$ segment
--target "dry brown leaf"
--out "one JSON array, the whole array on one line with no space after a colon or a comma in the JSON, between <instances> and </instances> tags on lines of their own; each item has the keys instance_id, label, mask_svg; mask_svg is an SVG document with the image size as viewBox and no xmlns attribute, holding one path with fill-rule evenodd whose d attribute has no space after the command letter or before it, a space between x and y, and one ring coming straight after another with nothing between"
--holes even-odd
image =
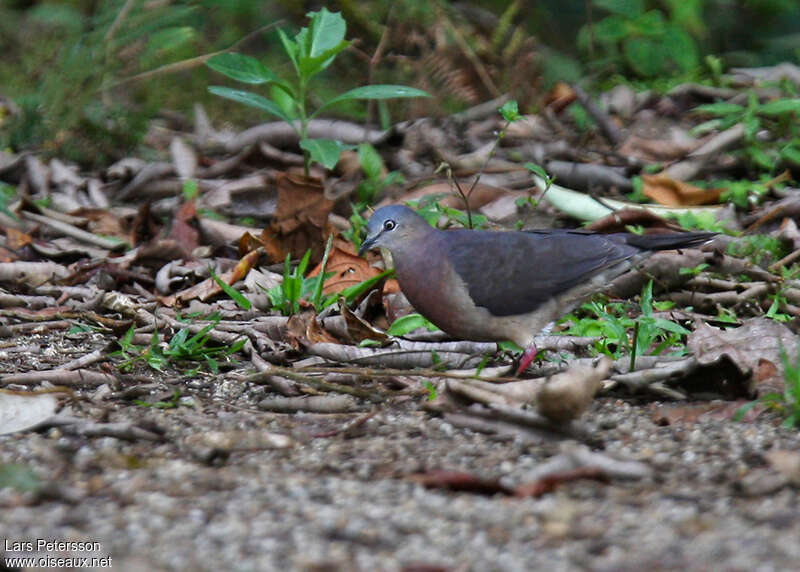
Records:
<instances>
[{"instance_id":1,"label":"dry brown leaf","mask_svg":"<svg viewBox=\"0 0 800 572\"><path fill-rule=\"evenodd\" d=\"M18 250L32 243L33 239L27 233L10 227L8 227L3 229L6 235L8 247L13 250Z\"/></svg>"},{"instance_id":2,"label":"dry brown leaf","mask_svg":"<svg viewBox=\"0 0 800 572\"><path fill-rule=\"evenodd\" d=\"M176 214L170 232L170 237L174 239L183 252L185 257L189 258L196 247L199 246L199 232L192 224L195 220L197 215L194 200L188 200L181 205Z\"/></svg>"},{"instance_id":3,"label":"dry brown leaf","mask_svg":"<svg viewBox=\"0 0 800 572\"><path fill-rule=\"evenodd\" d=\"M642 175L644 186L643 194L661 204L671 206L693 206L719 203L720 195L724 189L704 189L664 175Z\"/></svg>"},{"instance_id":4,"label":"dry brown leaf","mask_svg":"<svg viewBox=\"0 0 800 572\"><path fill-rule=\"evenodd\" d=\"M756 318L745 321L740 327L722 330L701 322L687 338L687 347L701 365L718 365L725 360L733 364L740 373L749 379L748 393L752 393L757 384L761 385L768 384L770 388L780 387L779 391L783 391L783 369L781 357L781 347L785 348L791 362L795 362L797 354L796 340L790 329L782 324L766 318ZM767 376L773 370L775 375Z\"/></svg>"},{"instance_id":5,"label":"dry brown leaf","mask_svg":"<svg viewBox=\"0 0 800 572\"><path fill-rule=\"evenodd\" d=\"M323 343L331 343L340 344L341 342L333 336L320 325L316 318L317 314L313 309L309 309L293 314L287 322L287 337L289 341L295 348L299 349L310 344Z\"/></svg>"},{"instance_id":6,"label":"dry brown leaf","mask_svg":"<svg viewBox=\"0 0 800 572\"><path fill-rule=\"evenodd\" d=\"M410 192L403 194L401 202L398 198L387 199L377 204L375 208L397 203L401 204L408 201L418 200L431 195L441 195L440 203L444 206L460 209L464 209L464 201L448 181L441 181L420 187ZM470 208L475 211L489 203L514 192L504 188L480 183L475 186L469 197ZM471 182L459 182L465 192L471 187Z\"/></svg>"},{"instance_id":7,"label":"dry brown leaf","mask_svg":"<svg viewBox=\"0 0 800 572\"><path fill-rule=\"evenodd\" d=\"M326 274L333 273L323 284L323 293L328 294L340 292L345 289L358 284L379 274L378 270L370 265L365 259L338 247L333 247L329 255L325 270ZM319 274L321 267L321 262L307 276L312 277Z\"/></svg>"},{"instance_id":8,"label":"dry brown leaf","mask_svg":"<svg viewBox=\"0 0 800 572\"><path fill-rule=\"evenodd\" d=\"M282 262L288 252L294 259L302 257L309 248L312 252L311 259L313 263L321 260L325 242L330 231L328 217L335 203L325 197L323 185L319 179L287 173L277 175L278 198L274 222L263 231L261 237L266 253L273 262Z\"/></svg>"}]
</instances>

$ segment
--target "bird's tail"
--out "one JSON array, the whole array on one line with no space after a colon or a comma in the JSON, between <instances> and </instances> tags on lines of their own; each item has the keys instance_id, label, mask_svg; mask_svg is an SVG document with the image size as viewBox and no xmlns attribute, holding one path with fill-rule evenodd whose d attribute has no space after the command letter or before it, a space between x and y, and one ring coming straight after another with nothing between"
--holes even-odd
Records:
<instances>
[{"instance_id":1,"label":"bird's tail","mask_svg":"<svg viewBox=\"0 0 800 572\"><path fill-rule=\"evenodd\" d=\"M713 238L719 233L709 232L688 232L686 233L638 235L631 234L627 236L626 243L632 246L648 250L664 250L693 247L704 244Z\"/></svg>"}]
</instances>

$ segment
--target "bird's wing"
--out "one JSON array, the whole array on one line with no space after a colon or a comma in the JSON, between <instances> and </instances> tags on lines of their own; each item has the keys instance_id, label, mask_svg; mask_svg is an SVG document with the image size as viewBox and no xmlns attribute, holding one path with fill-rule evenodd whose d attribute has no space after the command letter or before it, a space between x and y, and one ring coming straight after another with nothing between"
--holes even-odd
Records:
<instances>
[{"instance_id":1,"label":"bird's wing","mask_svg":"<svg viewBox=\"0 0 800 572\"><path fill-rule=\"evenodd\" d=\"M448 260L466 285L470 296L477 306L486 307L494 316L508 316L530 312L549 300L583 283L597 273L642 251L639 247L629 245L623 240L614 240L615 236L556 230L543 232L495 232L451 231L447 233Z\"/></svg>"}]
</instances>

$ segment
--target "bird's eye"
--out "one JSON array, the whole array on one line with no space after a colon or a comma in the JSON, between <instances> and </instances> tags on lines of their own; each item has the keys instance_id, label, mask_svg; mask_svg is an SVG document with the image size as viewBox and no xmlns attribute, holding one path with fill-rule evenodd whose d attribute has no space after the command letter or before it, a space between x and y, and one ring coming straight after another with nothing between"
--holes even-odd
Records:
<instances>
[{"instance_id":1,"label":"bird's eye","mask_svg":"<svg viewBox=\"0 0 800 572\"><path fill-rule=\"evenodd\" d=\"M383 224L383 226L384 230L389 231L393 230L396 226L396 225L395 221L391 220L386 220Z\"/></svg>"}]
</instances>

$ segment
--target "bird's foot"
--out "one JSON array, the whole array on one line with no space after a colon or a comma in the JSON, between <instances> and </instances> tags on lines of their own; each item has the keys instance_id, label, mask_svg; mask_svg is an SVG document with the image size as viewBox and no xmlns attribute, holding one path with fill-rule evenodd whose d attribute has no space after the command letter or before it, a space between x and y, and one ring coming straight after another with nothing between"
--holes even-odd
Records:
<instances>
[{"instance_id":1,"label":"bird's foot","mask_svg":"<svg viewBox=\"0 0 800 572\"><path fill-rule=\"evenodd\" d=\"M520 376L530 365L536 357L538 351L535 345L536 344L532 344L526 348L523 353L519 360L519 364L516 371L516 376Z\"/></svg>"}]
</instances>

